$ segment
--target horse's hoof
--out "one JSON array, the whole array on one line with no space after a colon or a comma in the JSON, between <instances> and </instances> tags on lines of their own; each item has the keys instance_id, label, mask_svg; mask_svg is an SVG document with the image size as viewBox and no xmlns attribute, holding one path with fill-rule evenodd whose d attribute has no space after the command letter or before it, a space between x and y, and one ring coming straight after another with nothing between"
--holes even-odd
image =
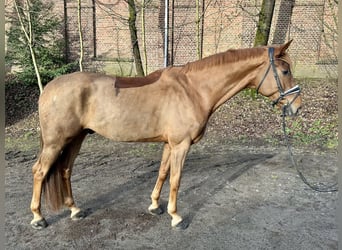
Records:
<instances>
[{"instance_id":1,"label":"horse's hoof","mask_svg":"<svg viewBox=\"0 0 342 250\"><path fill-rule=\"evenodd\" d=\"M173 229L180 231L183 230L187 229L189 225L189 222L187 220L183 220L181 221L177 224L174 226L173 225Z\"/></svg>"},{"instance_id":2,"label":"horse's hoof","mask_svg":"<svg viewBox=\"0 0 342 250\"><path fill-rule=\"evenodd\" d=\"M86 213L85 212L81 210L82 211L80 211L75 214L71 216L71 219L77 221L75 220L80 220L86 217Z\"/></svg>"},{"instance_id":3,"label":"horse's hoof","mask_svg":"<svg viewBox=\"0 0 342 250\"><path fill-rule=\"evenodd\" d=\"M149 212L153 215L160 215L164 213L163 209L159 206L158 208L153 209L149 209Z\"/></svg>"},{"instance_id":4,"label":"horse's hoof","mask_svg":"<svg viewBox=\"0 0 342 250\"><path fill-rule=\"evenodd\" d=\"M45 228L49 225L48 224L45 219L42 219L38 221L32 221L31 224L32 228L37 229L35 230L40 230Z\"/></svg>"}]
</instances>

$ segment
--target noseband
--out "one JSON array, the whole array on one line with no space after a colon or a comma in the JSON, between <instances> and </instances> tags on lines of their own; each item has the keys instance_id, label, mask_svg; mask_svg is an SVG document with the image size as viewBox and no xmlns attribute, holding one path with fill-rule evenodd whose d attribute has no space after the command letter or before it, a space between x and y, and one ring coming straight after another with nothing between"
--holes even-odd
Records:
<instances>
[{"instance_id":1,"label":"noseband","mask_svg":"<svg viewBox=\"0 0 342 250\"><path fill-rule=\"evenodd\" d=\"M273 73L278 89L279 93L279 97L274 101L272 102L272 106L273 106L277 105L280 101L286 97L286 96L291 95L296 93L297 94L290 103L285 106L290 105L293 103L293 102L299 95L301 91L300 87L297 85L285 91L284 90L281 84L278 73L277 72L276 67L274 63L274 49L275 48L271 47L268 50L269 58L270 62L269 66L266 71L256 90L257 94L259 90L264 81L268 74L272 66L272 69Z\"/></svg>"}]
</instances>

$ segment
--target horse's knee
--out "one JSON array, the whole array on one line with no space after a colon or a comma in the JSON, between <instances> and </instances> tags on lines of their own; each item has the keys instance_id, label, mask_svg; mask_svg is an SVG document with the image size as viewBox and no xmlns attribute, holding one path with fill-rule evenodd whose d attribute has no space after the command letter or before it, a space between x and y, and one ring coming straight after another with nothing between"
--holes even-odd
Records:
<instances>
[{"instance_id":1,"label":"horse's knee","mask_svg":"<svg viewBox=\"0 0 342 250\"><path fill-rule=\"evenodd\" d=\"M158 178L159 176L159 180L163 182L166 180L168 173L166 172L160 172Z\"/></svg>"}]
</instances>

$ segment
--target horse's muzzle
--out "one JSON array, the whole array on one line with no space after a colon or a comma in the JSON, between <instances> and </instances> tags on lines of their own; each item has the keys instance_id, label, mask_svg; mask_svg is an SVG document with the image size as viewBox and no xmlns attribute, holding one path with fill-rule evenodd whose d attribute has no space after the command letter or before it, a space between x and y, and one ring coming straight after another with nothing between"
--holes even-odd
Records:
<instances>
[{"instance_id":1,"label":"horse's muzzle","mask_svg":"<svg viewBox=\"0 0 342 250\"><path fill-rule=\"evenodd\" d=\"M297 116L301 107L296 107L292 104L287 104L282 107L282 115L287 116Z\"/></svg>"}]
</instances>

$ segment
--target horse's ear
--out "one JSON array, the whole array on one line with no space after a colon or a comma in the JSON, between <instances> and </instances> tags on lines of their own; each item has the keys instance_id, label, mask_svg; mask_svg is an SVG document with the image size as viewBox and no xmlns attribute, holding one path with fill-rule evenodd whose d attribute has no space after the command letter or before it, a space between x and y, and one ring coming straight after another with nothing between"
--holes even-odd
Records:
<instances>
[{"instance_id":1,"label":"horse's ear","mask_svg":"<svg viewBox=\"0 0 342 250\"><path fill-rule=\"evenodd\" d=\"M276 57L280 57L284 55L285 55L286 51L292 42L294 40L290 40L290 41L282 45L280 45L277 49L276 47L276 51L275 55Z\"/></svg>"}]
</instances>

